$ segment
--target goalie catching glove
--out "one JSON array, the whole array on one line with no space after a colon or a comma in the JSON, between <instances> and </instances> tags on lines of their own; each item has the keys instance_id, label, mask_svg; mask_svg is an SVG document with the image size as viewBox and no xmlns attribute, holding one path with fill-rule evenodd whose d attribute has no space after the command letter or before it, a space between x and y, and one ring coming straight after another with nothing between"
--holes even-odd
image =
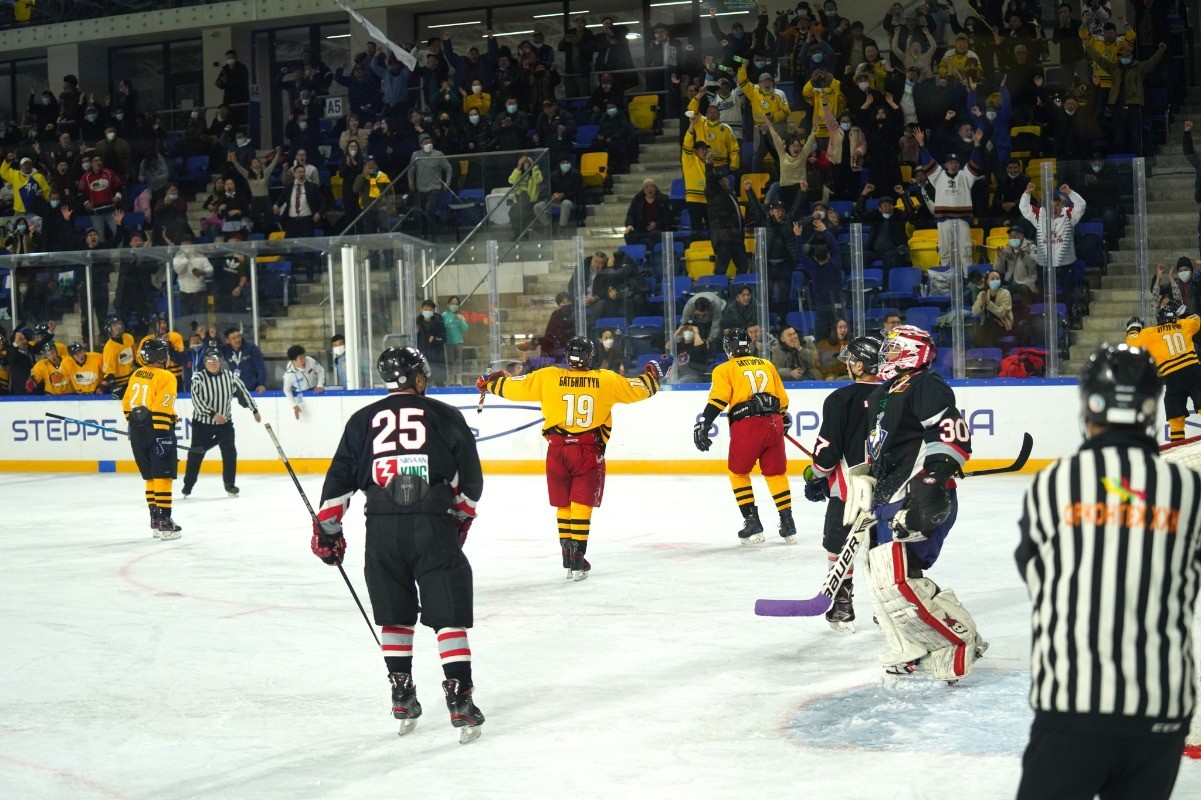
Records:
<instances>
[{"instance_id":1,"label":"goalie catching glove","mask_svg":"<svg viewBox=\"0 0 1201 800\"><path fill-rule=\"evenodd\" d=\"M914 542L926 540L925 533L932 531L944 523L952 512L951 497L946 485L959 470L959 464L948 457L933 456L926 461L923 470L910 479L908 486L908 494L901 508L893 518L891 526L895 540L902 542Z\"/></svg>"},{"instance_id":2,"label":"goalie catching glove","mask_svg":"<svg viewBox=\"0 0 1201 800\"><path fill-rule=\"evenodd\" d=\"M661 381L664 377L674 362L674 358L669 354L665 354L655 359L650 360L646 363L644 371L654 376L657 380Z\"/></svg>"},{"instance_id":3,"label":"goalie catching glove","mask_svg":"<svg viewBox=\"0 0 1201 800\"><path fill-rule=\"evenodd\" d=\"M326 564L336 566L342 563L346 549L346 542L342 534L342 525L338 520L313 521L313 535L311 541L311 551Z\"/></svg>"}]
</instances>

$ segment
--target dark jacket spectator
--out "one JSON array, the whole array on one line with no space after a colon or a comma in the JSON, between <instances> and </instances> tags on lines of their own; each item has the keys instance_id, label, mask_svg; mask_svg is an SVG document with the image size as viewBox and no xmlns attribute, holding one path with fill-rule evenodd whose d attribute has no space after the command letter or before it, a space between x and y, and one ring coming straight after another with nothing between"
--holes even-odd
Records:
<instances>
[{"instance_id":1,"label":"dark jacket spectator","mask_svg":"<svg viewBox=\"0 0 1201 800\"><path fill-rule=\"evenodd\" d=\"M648 178L643 183L643 189L633 197L627 210L625 221L625 240L627 244L643 244L650 247L661 240L662 232L671 230L673 217L669 198L659 190L654 181Z\"/></svg>"}]
</instances>

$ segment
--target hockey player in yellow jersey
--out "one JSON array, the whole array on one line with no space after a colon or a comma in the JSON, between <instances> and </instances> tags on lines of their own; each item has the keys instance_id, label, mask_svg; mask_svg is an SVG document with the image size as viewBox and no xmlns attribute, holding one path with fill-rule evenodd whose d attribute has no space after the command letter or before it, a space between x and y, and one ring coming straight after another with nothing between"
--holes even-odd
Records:
<instances>
[{"instance_id":1,"label":"hockey player in yellow jersey","mask_svg":"<svg viewBox=\"0 0 1201 800\"><path fill-rule=\"evenodd\" d=\"M609 370L590 368L595 353L593 343L587 337L575 336L568 340L564 348L567 367L547 367L522 376L512 376L502 371L483 376L477 382L477 389L511 400L540 402L544 421L543 434L549 445L546 462L549 502L556 510L563 563L568 578L578 581L587 577L591 565L585 558L593 508L600 506L605 482L605 450L612 428L612 409L614 405L638 402L657 394L660 380L672 363L672 356L663 356L648 363L645 372L631 379Z\"/></svg>"},{"instance_id":2,"label":"hockey player in yellow jersey","mask_svg":"<svg viewBox=\"0 0 1201 800\"><path fill-rule=\"evenodd\" d=\"M142 346L146 341L152 338L162 339L168 343L170 347L167 369L175 376L178 382L182 381L183 371L183 359L182 355L186 348L183 338L179 333L169 330L167 315L160 313L156 313L150 317L150 328L151 332L141 339L134 352L140 354ZM142 365L139 357L138 364Z\"/></svg>"},{"instance_id":3,"label":"hockey player in yellow jersey","mask_svg":"<svg viewBox=\"0 0 1201 800\"><path fill-rule=\"evenodd\" d=\"M763 530L751 485L750 474L757 461L765 478L779 515L779 534L787 544L796 544L796 528L791 511L791 497L787 474L787 459L784 447L784 419L788 406L788 398L778 373L770 362L752 354L751 339L744 328L730 328L723 337L723 345L729 359L713 369L711 391L706 405L693 429L694 445L703 453L713 445L709 434L718 415L724 411L729 419L730 441L727 465L731 487L745 523L737 533L742 544L764 542Z\"/></svg>"},{"instance_id":4,"label":"hockey player in yellow jersey","mask_svg":"<svg viewBox=\"0 0 1201 800\"><path fill-rule=\"evenodd\" d=\"M104 332L108 337L102 352L102 379L114 396L120 398L126 386L135 365L134 346L135 342L132 336L125 332L124 322L112 315L104 322Z\"/></svg>"},{"instance_id":5,"label":"hockey player in yellow jersey","mask_svg":"<svg viewBox=\"0 0 1201 800\"><path fill-rule=\"evenodd\" d=\"M45 341L40 352L41 358L34 365L25 387L26 394L36 394L59 395L72 394L74 390L70 378L74 361L62 358L54 342Z\"/></svg>"},{"instance_id":6,"label":"hockey player in yellow jersey","mask_svg":"<svg viewBox=\"0 0 1201 800\"><path fill-rule=\"evenodd\" d=\"M80 342L72 342L68 347L70 357L74 365L71 371L70 378L73 392L77 394L93 394L108 388L101 382L102 372L102 356L98 353L87 351L86 347Z\"/></svg>"},{"instance_id":7,"label":"hockey player in yellow jersey","mask_svg":"<svg viewBox=\"0 0 1201 800\"><path fill-rule=\"evenodd\" d=\"M1126 341L1128 345L1146 349L1154 359L1160 376L1165 384L1164 407L1169 426L1169 437L1172 442L1184 439L1185 421L1188 412L1187 403L1192 398L1194 412L1201 408L1201 365L1192 339L1201 329L1201 317L1194 315L1178 317L1185 310L1184 306L1176 308L1170 303L1157 309L1157 326L1145 329L1141 319L1133 316L1127 323Z\"/></svg>"},{"instance_id":8,"label":"hockey player in yellow jersey","mask_svg":"<svg viewBox=\"0 0 1201 800\"><path fill-rule=\"evenodd\" d=\"M181 529L172 519L172 483L177 474L178 464L175 435L177 384L175 377L166 369L169 345L161 339L151 338L144 342L139 354L145 365L133 370L122 398L122 406L129 424L129 438L134 457L145 484L145 498L150 511L151 525L155 538L166 540L179 538Z\"/></svg>"}]
</instances>

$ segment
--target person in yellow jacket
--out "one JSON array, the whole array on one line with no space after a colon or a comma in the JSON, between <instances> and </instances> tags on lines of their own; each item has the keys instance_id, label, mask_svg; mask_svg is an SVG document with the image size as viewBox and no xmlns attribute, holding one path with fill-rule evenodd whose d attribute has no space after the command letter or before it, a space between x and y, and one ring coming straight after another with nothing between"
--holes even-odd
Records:
<instances>
[{"instance_id":1,"label":"person in yellow jacket","mask_svg":"<svg viewBox=\"0 0 1201 800\"><path fill-rule=\"evenodd\" d=\"M512 193L513 205L509 212L515 238L521 235L533 218L535 205L540 200L541 186L544 180L542 172L531 157L523 155L519 159L516 166L509 176L508 183L515 188Z\"/></svg>"},{"instance_id":2,"label":"person in yellow jacket","mask_svg":"<svg viewBox=\"0 0 1201 800\"><path fill-rule=\"evenodd\" d=\"M1108 22L1104 25L1102 37L1098 38L1092 36L1088 28L1083 26L1080 30L1080 35L1083 40L1087 57L1097 56L1117 64L1119 49L1124 44L1134 45L1136 33L1132 27L1127 29L1122 37L1118 37L1116 26L1113 22ZM1112 76L1109 72L1098 65L1094 65L1094 74L1100 81L1100 88L1109 89L1112 85Z\"/></svg>"},{"instance_id":3,"label":"person in yellow jacket","mask_svg":"<svg viewBox=\"0 0 1201 800\"><path fill-rule=\"evenodd\" d=\"M713 157L714 166L727 167L733 172L739 172L741 165L741 145L728 124L721 122L721 110L717 103L710 102L702 116L699 112L699 96L690 101L688 109L690 118L697 119L695 136L698 141L705 141L710 147Z\"/></svg>"},{"instance_id":4,"label":"person in yellow jacket","mask_svg":"<svg viewBox=\"0 0 1201 800\"><path fill-rule=\"evenodd\" d=\"M488 93L483 91L482 85L477 78L472 82L470 94L461 88L460 91L463 95L462 107L464 116L468 116L473 109L477 109L483 118L491 118L492 96Z\"/></svg>"},{"instance_id":5,"label":"person in yellow jacket","mask_svg":"<svg viewBox=\"0 0 1201 800\"><path fill-rule=\"evenodd\" d=\"M142 349L148 340L157 338L167 342L169 347L169 356L166 368L176 377L177 382L182 380L182 370L183 354L186 348L183 338L180 333L170 330L167 315L162 313L155 313L150 318L150 332L139 340L135 349L136 366L147 366L141 358Z\"/></svg>"},{"instance_id":6,"label":"person in yellow jacket","mask_svg":"<svg viewBox=\"0 0 1201 800\"><path fill-rule=\"evenodd\" d=\"M826 125L826 110L836 118L844 111L846 105L840 82L823 70L814 70L809 81L803 87L802 96L812 108L813 134L816 139L828 139L830 133Z\"/></svg>"},{"instance_id":7,"label":"person in yellow jacket","mask_svg":"<svg viewBox=\"0 0 1201 800\"><path fill-rule=\"evenodd\" d=\"M35 170L32 159L25 157L21 158L17 167L12 166L17 156L12 152L8 152L0 166L0 178L12 185L14 196L14 210L18 215L34 210L29 207L36 197L47 199L49 195L49 186L45 177Z\"/></svg>"},{"instance_id":8,"label":"person in yellow jacket","mask_svg":"<svg viewBox=\"0 0 1201 800\"><path fill-rule=\"evenodd\" d=\"M743 92L750 107L755 128L754 133L754 142L753 171L763 172L764 157L770 152L778 163L778 158L774 144L764 124L765 118L770 118L773 123L782 124L787 120L790 110L788 102L783 92L775 88L774 78L767 72L760 74L756 85L750 82L747 71L747 62L743 59L737 74L738 85Z\"/></svg>"},{"instance_id":9,"label":"person in yellow jacket","mask_svg":"<svg viewBox=\"0 0 1201 800\"><path fill-rule=\"evenodd\" d=\"M692 231L708 228L708 210L706 192L706 158L710 150L708 142L697 135L698 118L694 115L691 119L681 147L681 164L685 187L685 199Z\"/></svg>"}]
</instances>

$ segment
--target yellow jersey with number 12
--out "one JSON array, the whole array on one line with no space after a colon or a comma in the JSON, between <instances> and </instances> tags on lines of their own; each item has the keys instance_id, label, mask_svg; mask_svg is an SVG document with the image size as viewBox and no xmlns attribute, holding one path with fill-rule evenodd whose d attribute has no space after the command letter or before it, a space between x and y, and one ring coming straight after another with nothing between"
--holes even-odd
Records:
<instances>
[{"instance_id":1,"label":"yellow jersey with number 12","mask_svg":"<svg viewBox=\"0 0 1201 800\"><path fill-rule=\"evenodd\" d=\"M735 356L715 367L712 372L712 386L707 403L715 407L719 413L731 407L750 400L752 394L769 393L779 398L781 413L787 412L788 397L778 373L771 362L755 356Z\"/></svg>"},{"instance_id":2,"label":"yellow jersey with number 12","mask_svg":"<svg viewBox=\"0 0 1201 800\"><path fill-rule=\"evenodd\" d=\"M610 370L575 370L558 367L548 367L520 376L501 375L488 382L488 391L511 401L539 401L544 419L543 434L576 434L591 431L598 435L602 444L607 442L612 428L612 409L614 405L638 402L654 395L659 390L659 381L647 372L630 379Z\"/></svg>"},{"instance_id":3,"label":"yellow jersey with number 12","mask_svg":"<svg viewBox=\"0 0 1201 800\"><path fill-rule=\"evenodd\" d=\"M1201 317L1195 314L1181 319L1175 323L1167 323L1127 334L1126 341L1128 345L1146 349L1154 359L1161 377L1200 363L1192 338L1201 330Z\"/></svg>"}]
</instances>

